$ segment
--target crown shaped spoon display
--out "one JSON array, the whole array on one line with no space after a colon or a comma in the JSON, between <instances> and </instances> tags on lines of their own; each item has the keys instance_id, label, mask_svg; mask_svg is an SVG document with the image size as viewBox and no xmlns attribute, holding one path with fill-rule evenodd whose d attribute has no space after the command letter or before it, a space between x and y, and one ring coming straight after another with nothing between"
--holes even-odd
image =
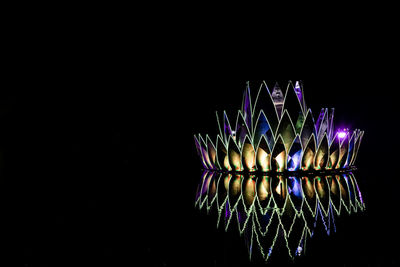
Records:
<instances>
[{"instance_id":1,"label":"crown shaped spoon display","mask_svg":"<svg viewBox=\"0 0 400 267\"><path fill-rule=\"evenodd\" d=\"M204 137L199 134L194 136L196 148L204 169L238 172L312 172L353 169L364 132L358 129L351 132L347 129L335 129L333 121L334 115L334 109L322 108L316 121L314 120L311 110L307 108L304 97L303 88L300 82L293 83L289 81L284 95L278 84L273 87L272 92L268 87L266 82L262 82L254 102L252 102L249 83L244 91L241 109L237 113L235 125L231 125L226 112L224 111L221 118L217 112L218 133L214 144L209 135Z\"/></svg>"}]
</instances>

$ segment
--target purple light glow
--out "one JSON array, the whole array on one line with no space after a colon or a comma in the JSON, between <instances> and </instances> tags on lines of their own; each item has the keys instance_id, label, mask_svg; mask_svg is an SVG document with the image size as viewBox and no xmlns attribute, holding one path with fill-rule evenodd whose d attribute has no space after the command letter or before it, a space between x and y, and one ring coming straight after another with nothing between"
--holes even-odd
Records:
<instances>
[{"instance_id":1,"label":"purple light glow","mask_svg":"<svg viewBox=\"0 0 400 267\"><path fill-rule=\"evenodd\" d=\"M346 132L343 131L339 131L338 133L338 137L341 139L346 137Z\"/></svg>"}]
</instances>

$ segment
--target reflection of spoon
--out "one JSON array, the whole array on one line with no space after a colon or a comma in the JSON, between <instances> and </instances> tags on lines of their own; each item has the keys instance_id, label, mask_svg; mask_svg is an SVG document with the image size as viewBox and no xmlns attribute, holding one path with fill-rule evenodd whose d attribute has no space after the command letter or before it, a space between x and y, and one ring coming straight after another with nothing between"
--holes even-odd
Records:
<instances>
[{"instance_id":1,"label":"reflection of spoon","mask_svg":"<svg viewBox=\"0 0 400 267\"><path fill-rule=\"evenodd\" d=\"M340 214L341 206L341 193L338 182L336 177L332 175L328 175L330 176L327 176L327 181L330 186L330 190L331 192L330 197L333 209L335 210L338 215Z\"/></svg>"},{"instance_id":2,"label":"reflection of spoon","mask_svg":"<svg viewBox=\"0 0 400 267\"><path fill-rule=\"evenodd\" d=\"M353 174L350 171L349 176L353 182L354 188L356 199L357 204L356 207L360 208L361 211L365 209L365 204L364 204L361 192L359 188L356 180Z\"/></svg>"},{"instance_id":3,"label":"reflection of spoon","mask_svg":"<svg viewBox=\"0 0 400 267\"><path fill-rule=\"evenodd\" d=\"M203 205L204 205L207 199L207 195L209 187L210 182L214 175L215 177L216 173L210 171L203 175L203 183L201 187L200 194L199 204L201 209Z\"/></svg>"},{"instance_id":4,"label":"reflection of spoon","mask_svg":"<svg viewBox=\"0 0 400 267\"><path fill-rule=\"evenodd\" d=\"M305 176L303 177L302 178L302 186L305 203L312 215L315 216L317 205L317 201L314 187L313 183L311 179Z\"/></svg>"},{"instance_id":5,"label":"reflection of spoon","mask_svg":"<svg viewBox=\"0 0 400 267\"><path fill-rule=\"evenodd\" d=\"M246 209L246 213L249 209L254 203L256 196L256 186L255 175L250 175L250 176L246 178L243 182L243 196L244 206Z\"/></svg>"},{"instance_id":6,"label":"reflection of spoon","mask_svg":"<svg viewBox=\"0 0 400 267\"><path fill-rule=\"evenodd\" d=\"M279 175L277 176L272 178L271 183L272 193L272 197L276 207L277 208L282 212L286 203L287 195L287 189L286 178L283 177L285 176Z\"/></svg>"},{"instance_id":7,"label":"reflection of spoon","mask_svg":"<svg viewBox=\"0 0 400 267\"><path fill-rule=\"evenodd\" d=\"M301 182L300 178L295 176L292 176L287 179L288 194L289 192L290 199L297 213L299 213L301 210L303 203L304 198L302 190Z\"/></svg>"},{"instance_id":8,"label":"reflection of spoon","mask_svg":"<svg viewBox=\"0 0 400 267\"><path fill-rule=\"evenodd\" d=\"M264 214L269 205L271 199L271 195L272 195L270 183L271 181L271 177L266 175L262 175L264 176L260 176L257 180L257 197L256 199L260 209L261 209L263 214Z\"/></svg>"},{"instance_id":9,"label":"reflection of spoon","mask_svg":"<svg viewBox=\"0 0 400 267\"><path fill-rule=\"evenodd\" d=\"M217 184L219 180L219 179L222 174L217 173L213 173L215 174L211 177L209 184L207 199L207 210L208 212L211 208L214 202L216 202L217 190Z\"/></svg>"},{"instance_id":10,"label":"reflection of spoon","mask_svg":"<svg viewBox=\"0 0 400 267\"><path fill-rule=\"evenodd\" d=\"M237 208L237 214L239 226L240 234L241 232L242 234L245 229L247 223L251 216L253 207L256 197L256 186L255 175L248 175L242 182L242 203Z\"/></svg>"},{"instance_id":11,"label":"reflection of spoon","mask_svg":"<svg viewBox=\"0 0 400 267\"><path fill-rule=\"evenodd\" d=\"M356 212L357 207L356 202L355 192L352 180L348 174L343 174L343 177L346 182L348 186L348 188L350 199L351 208Z\"/></svg>"},{"instance_id":12,"label":"reflection of spoon","mask_svg":"<svg viewBox=\"0 0 400 267\"><path fill-rule=\"evenodd\" d=\"M268 260L273 252L278 249L286 249L289 257L293 258L304 254L306 250L306 240L316 234L315 228L325 229L326 234L330 235L332 228L335 233L335 216L339 215L342 204L349 213L365 210L365 208L358 185L353 173L344 173L321 176L306 176L302 177L294 176L287 177L283 175L271 176L253 174L249 175L226 173L204 172L200 180L196 194L196 204L201 210L206 202L208 211L215 206L218 214L218 226L223 215L224 219L224 229L227 230L231 224L237 225L239 233L244 236L250 260L255 246L264 260Z\"/></svg>"},{"instance_id":13,"label":"reflection of spoon","mask_svg":"<svg viewBox=\"0 0 400 267\"><path fill-rule=\"evenodd\" d=\"M228 189L228 201L226 207L226 212L225 216L226 222L225 229L227 230L229 226L231 219L232 218L241 197L241 185L243 178L243 176L239 174L234 174L232 178L230 179Z\"/></svg>"},{"instance_id":14,"label":"reflection of spoon","mask_svg":"<svg viewBox=\"0 0 400 267\"><path fill-rule=\"evenodd\" d=\"M195 202L195 206L200 205L199 203L201 202L201 198L203 191L203 185L206 178L209 172L210 171L204 170L206 171L203 171L201 178L197 187L196 194Z\"/></svg>"},{"instance_id":15,"label":"reflection of spoon","mask_svg":"<svg viewBox=\"0 0 400 267\"><path fill-rule=\"evenodd\" d=\"M349 189L347 183L343 177L342 175L336 175L337 180L339 184L340 191L341 197L341 202L348 213L349 213L352 211L350 210L351 206L349 194Z\"/></svg>"},{"instance_id":16,"label":"reflection of spoon","mask_svg":"<svg viewBox=\"0 0 400 267\"><path fill-rule=\"evenodd\" d=\"M314 184L317 194L318 199L321 204L320 206L326 217L328 215L330 199L330 194L329 196L330 191L329 187L326 181L326 178L324 177L317 176L314 180Z\"/></svg>"},{"instance_id":17,"label":"reflection of spoon","mask_svg":"<svg viewBox=\"0 0 400 267\"><path fill-rule=\"evenodd\" d=\"M228 189L230 180L232 176L232 174L227 173L229 174L222 174L218 182L217 189L217 198L218 216L217 225L219 225L220 220L222 212L226 207L228 200Z\"/></svg>"},{"instance_id":18,"label":"reflection of spoon","mask_svg":"<svg viewBox=\"0 0 400 267\"><path fill-rule=\"evenodd\" d=\"M241 185L243 178L243 176L239 174L235 174L231 179L229 183L228 192L229 208L230 206L231 212L235 209L235 208L241 196Z\"/></svg>"}]
</instances>

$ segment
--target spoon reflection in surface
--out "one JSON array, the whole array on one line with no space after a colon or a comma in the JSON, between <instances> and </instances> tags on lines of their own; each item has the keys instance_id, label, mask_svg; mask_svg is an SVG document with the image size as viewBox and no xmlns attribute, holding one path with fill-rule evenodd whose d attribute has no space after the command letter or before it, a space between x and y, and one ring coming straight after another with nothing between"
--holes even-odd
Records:
<instances>
[{"instance_id":1,"label":"spoon reflection in surface","mask_svg":"<svg viewBox=\"0 0 400 267\"><path fill-rule=\"evenodd\" d=\"M336 231L335 218L343 213L350 214L365 211L365 205L355 177L353 172L334 173L321 175L275 175L253 174L223 173L205 170L199 182L195 200L195 207L209 211L215 209L217 213L217 227L224 227L225 231L237 222L239 233L244 236L248 250L250 260L255 246L259 250L264 260L268 260L277 243L282 242L285 246L279 246L279 249L286 247L288 256L292 259L305 253L307 239L313 236L317 227L322 227L328 235Z\"/></svg>"}]
</instances>

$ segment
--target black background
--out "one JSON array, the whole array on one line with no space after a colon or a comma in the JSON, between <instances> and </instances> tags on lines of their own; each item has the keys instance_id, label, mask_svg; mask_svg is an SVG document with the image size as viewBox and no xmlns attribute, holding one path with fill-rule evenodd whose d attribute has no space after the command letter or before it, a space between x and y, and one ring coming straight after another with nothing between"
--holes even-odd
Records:
<instances>
[{"instance_id":1,"label":"black background","mask_svg":"<svg viewBox=\"0 0 400 267\"><path fill-rule=\"evenodd\" d=\"M60 38L35 47L19 41L3 74L8 83L4 84L0 101L1 193L1 220L4 224L1 235L1 259L31 266L35 263L50 267L70 263L91 265L123 263L127 266L145 265L154 266L226 266L245 265L248 259L243 244L234 233L222 234L215 229L214 220L194 209L194 195L201 172L193 141L193 133L216 135L215 109L235 111L240 107L242 93L247 80L256 88L261 80L273 81L303 80L306 101L316 114L321 107L336 107L336 122L347 122L351 127L366 130L358 160L359 171L356 175L367 204L367 214L344 220L336 236L328 240L320 239L312 245L299 265L366 266L385 266L398 264L397 192L398 110L398 69L390 40L381 40L388 45L377 48L363 39L331 38L311 42L307 50L295 50L291 42L279 41L280 51L262 43L256 53L252 46L258 38L248 38L249 47L234 46L235 42L223 42L218 34L197 36L159 34L159 38L129 42L124 38L99 36L94 42L91 36L81 36L76 39ZM111 45L103 39L114 40Z\"/></svg>"}]
</instances>

